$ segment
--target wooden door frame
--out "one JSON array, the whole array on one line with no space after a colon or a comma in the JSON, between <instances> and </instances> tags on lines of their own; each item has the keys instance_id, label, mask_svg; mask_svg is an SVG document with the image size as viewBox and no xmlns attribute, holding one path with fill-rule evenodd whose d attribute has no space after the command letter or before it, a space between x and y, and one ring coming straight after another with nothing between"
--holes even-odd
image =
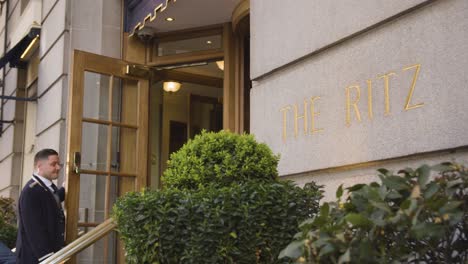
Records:
<instances>
[{"instance_id":1,"label":"wooden door frame","mask_svg":"<svg viewBox=\"0 0 468 264\"><path fill-rule=\"evenodd\" d=\"M181 30L156 34L152 41L145 43L139 40L135 35L131 37L125 33L123 35L123 57L129 61L134 61L145 65L150 68L162 67L172 65L200 62L201 61L211 61L224 60L224 77L222 81L223 95L223 129L236 133L244 133L244 79L249 77L243 74L242 70L245 62L241 57L243 54L243 47L242 42L246 29L248 35L248 24L245 26L246 17L249 17L250 7L250 0L242 0L234 11L231 20L232 22L195 28ZM221 49L206 50L173 55L157 56L156 51L158 47L158 43L207 36L216 35L221 33L223 45ZM178 73L174 70L165 72L156 77L163 81L164 75L168 78L175 79L178 77L186 79L196 79L201 83L209 83L216 86L221 86L218 78L197 78L186 73ZM147 161L148 175L150 175L151 162L151 158L147 157Z\"/></svg>"},{"instance_id":2,"label":"wooden door frame","mask_svg":"<svg viewBox=\"0 0 468 264\"><path fill-rule=\"evenodd\" d=\"M137 154L134 184L132 188L125 183L119 185L119 189L124 191L130 189L138 190L146 186L147 174L147 165L146 161L147 157L148 121L148 101L140 98L148 98L148 92L149 88L148 79L133 77L126 74L126 67L130 64L122 60L77 50L73 52L72 72L70 83L70 91L68 100L69 104L67 133L68 143L67 159L66 163L67 187L66 207L67 211L66 240L67 244L75 240L78 236L79 202L80 186L80 172L75 171L74 160L74 153L81 152L82 142L82 127L83 119L84 87L84 78L85 72L92 72L100 74L112 75L122 79L138 81L138 88L137 97L139 102L137 112L137 131L136 137L137 143L135 156ZM122 98L122 106L126 105L125 98ZM111 125L113 121L109 121L104 124ZM73 258L70 262L74 262Z\"/></svg>"},{"instance_id":3,"label":"wooden door frame","mask_svg":"<svg viewBox=\"0 0 468 264\"><path fill-rule=\"evenodd\" d=\"M225 23L223 24L213 25L199 28L187 29L176 31L157 34L153 42L146 44L146 50L145 54L151 54L145 57L151 59L145 63L149 67L161 67L171 65L184 64L205 61L211 61L224 60L223 97L223 129L233 132L240 132L241 128L235 126L241 122L233 120L240 115L236 115L236 88L234 79L236 75L236 54L236 36L233 31L233 27L232 23ZM158 56L152 51L157 49L158 43L213 35L222 34L222 49L207 50L183 53L174 55Z\"/></svg>"}]
</instances>

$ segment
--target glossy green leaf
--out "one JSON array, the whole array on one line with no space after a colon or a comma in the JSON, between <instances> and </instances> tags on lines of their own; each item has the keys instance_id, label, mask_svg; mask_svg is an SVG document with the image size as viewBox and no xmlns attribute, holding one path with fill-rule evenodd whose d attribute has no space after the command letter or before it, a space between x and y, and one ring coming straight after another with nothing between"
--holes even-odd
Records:
<instances>
[{"instance_id":1,"label":"glossy green leaf","mask_svg":"<svg viewBox=\"0 0 468 264\"><path fill-rule=\"evenodd\" d=\"M348 248L344 254L340 256L338 260L338 264L349 263L351 260L351 255L350 251L351 252L349 248Z\"/></svg>"},{"instance_id":2,"label":"glossy green leaf","mask_svg":"<svg viewBox=\"0 0 468 264\"><path fill-rule=\"evenodd\" d=\"M358 184L354 185L346 189L350 192L353 192L361 189L361 188L365 186L365 184Z\"/></svg>"},{"instance_id":3,"label":"glossy green leaf","mask_svg":"<svg viewBox=\"0 0 468 264\"><path fill-rule=\"evenodd\" d=\"M403 178L396 176L389 176L387 177L383 177L382 182L390 189L400 190L409 189L409 186Z\"/></svg>"},{"instance_id":4,"label":"glossy green leaf","mask_svg":"<svg viewBox=\"0 0 468 264\"><path fill-rule=\"evenodd\" d=\"M282 258L288 257L292 259L296 259L300 257L302 254L304 243L303 241L296 241L291 243L285 248L285 249L281 251L278 257L279 258L281 259Z\"/></svg>"},{"instance_id":5,"label":"glossy green leaf","mask_svg":"<svg viewBox=\"0 0 468 264\"><path fill-rule=\"evenodd\" d=\"M330 203L322 211L329 211L327 219L314 218L313 224L301 226L303 231L296 236L297 240L305 240L312 247L300 257L300 263L464 263L468 261L468 252L466 248L466 236L468 224L468 211L465 206L468 199L468 170L461 165L451 164L449 168L441 171L437 177L431 179L430 172L431 168L424 165L415 170L408 168L400 172L403 176L394 176L387 170L381 170L379 177L382 181L382 186L378 183L362 184L348 188L349 196L344 204ZM342 191L338 188L337 195Z\"/></svg>"},{"instance_id":6,"label":"glossy green leaf","mask_svg":"<svg viewBox=\"0 0 468 264\"><path fill-rule=\"evenodd\" d=\"M429 199L433 197L433 195L434 195L439 191L440 187L436 182L432 182L427 185L425 190L423 191L423 195L425 199Z\"/></svg>"},{"instance_id":7,"label":"glossy green leaf","mask_svg":"<svg viewBox=\"0 0 468 264\"><path fill-rule=\"evenodd\" d=\"M355 213L350 213L345 216L345 219L354 226L357 227L366 227L370 225L371 223L371 221L363 215Z\"/></svg>"},{"instance_id":8,"label":"glossy green leaf","mask_svg":"<svg viewBox=\"0 0 468 264\"><path fill-rule=\"evenodd\" d=\"M431 170L429 166L427 165L423 165L416 170L416 172L418 175L418 182L422 189L423 188L424 188L429 179Z\"/></svg>"},{"instance_id":9,"label":"glossy green leaf","mask_svg":"<svg viewBox=\"0 0 468 264\"><path fill-rule=\"evenodd\" d=\"M343 193L343 185L341 184L338 188L336 192L336 196L338 200L339 199L342 197Z\"/></svg>"}]
</instances>

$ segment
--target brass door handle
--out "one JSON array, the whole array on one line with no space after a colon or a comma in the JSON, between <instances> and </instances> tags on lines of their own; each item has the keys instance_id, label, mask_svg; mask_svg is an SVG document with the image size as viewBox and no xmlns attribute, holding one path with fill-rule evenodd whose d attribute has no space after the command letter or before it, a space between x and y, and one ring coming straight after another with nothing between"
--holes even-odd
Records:
<instances>
[{"instance_id":1,"label":"brass door handle","mask_svg":"<svg viewBox=\"0 0 468 264\"><path fill-rule=\"evenodd\" d=\"M81 173L80 172L81 160L81 153L79 152L74 152L73 159L73 171L77 174Z\"/></svg>"}]
</instances>

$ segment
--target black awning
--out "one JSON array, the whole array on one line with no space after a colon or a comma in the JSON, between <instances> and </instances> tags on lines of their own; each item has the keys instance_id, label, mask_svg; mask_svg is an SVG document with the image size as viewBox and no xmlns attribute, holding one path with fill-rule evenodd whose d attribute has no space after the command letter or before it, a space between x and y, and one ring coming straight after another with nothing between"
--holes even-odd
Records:
<instances>
[{"instance_id":1,"label":"black awning","mask_svg":"<svg viewBox=\"0 0 468 264\"><path fill-rule=\"evenodd\" d=\"M142 29L145 25L145 23L155 18L158 13L166 9L170 1L171 2L176 2L176 0L124 0L125 8L125 19L124 23L125 27L125 32L127 32L131 35L136 31Z\"/></svg>"},{"instance_id":2,"label":"black awning","mask_svg":"<svg viewBox=\"0 0 468 264\"><path fill-rule=\"evenodd\" d=\"M4 67L7 63L10 63L10 67L21 67L24 63L25 62L21 60L21 56L32 43L33 40L40 35L41 28L34 27L32 28L31 28L27 35L22 39L0 59L0 69Z\"/></svg>"}]
</instances>

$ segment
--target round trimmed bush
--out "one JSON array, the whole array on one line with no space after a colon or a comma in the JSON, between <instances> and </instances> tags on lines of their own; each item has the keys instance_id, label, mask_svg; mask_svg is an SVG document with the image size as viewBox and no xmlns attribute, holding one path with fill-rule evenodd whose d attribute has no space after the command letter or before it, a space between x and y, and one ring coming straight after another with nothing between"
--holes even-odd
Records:
<instances>
[{"instance_id":1,"label":"round trimmed bush","mask_svg":"<svg viewBox=\"0 0 468 264\"><path fill-rule=\"evenodd\" d=\"M218 133L204 131L186 144L178 151L172 154L168 163L168 167L163 176L163 182L166 188L173 188L194 190L211 185L224 186L228 186L234 183L240 183L251 180L262 181L276 181L278 176L277 167L279 157L273 154L267 145L256 142L252 135L239 135L226 131L216 132Z\"/></svg>"},{"instance_id":2,"label":"round trimmed bush","mask_svg":"<svg viewBox=\"0 0 468 264\"><path fill-rule=\"evenodd\" d=\"M321 193L316 185L311 184L303 188L297 187L293 183L284 181L267 183L250 182L219 188L207 187L195 192L171 188L160 191L147 191L139 193L131 193L118 200L114 207L114 216L117 221L119 234L125 245L127 263L236 263L240 264L263 263L286 263L286 259L278 260L279 251L286 246L298 230L297 226L300 222L316 213Z\"/></svg>"},{"instance_id":3,"label":"round trimmed bush","mask_svg":"<svg viewBox=\"0 0 468 264\"><path fill-rule=\"evenodd\" d=\"M299 222L317 213L319 200L323 196L320 187L311 182L302 189L287 181L279 181L277 170L278 159L265 144L258 144L251 135L238 135L223 131L216 133L204 132L188 142L177 152L171 155L168 168L163 177L165 188L161 190L138 193L130 193L118 200L114 207L114 216L118 224L118 230L125 246L127 263L236 263L240 264L261 263L287 263L288 258L278 259L279 252L293 237L298 230L297 226Z\"/></svg>"}]
</instances>

